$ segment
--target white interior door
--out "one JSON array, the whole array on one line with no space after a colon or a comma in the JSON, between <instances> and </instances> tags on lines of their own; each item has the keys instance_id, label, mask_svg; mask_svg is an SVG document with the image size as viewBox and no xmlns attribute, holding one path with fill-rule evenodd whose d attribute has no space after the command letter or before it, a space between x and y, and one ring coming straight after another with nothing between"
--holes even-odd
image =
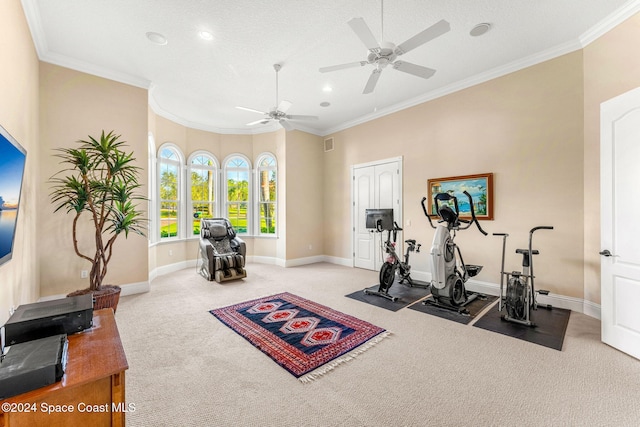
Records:
<instances>
[{"instance_id":1,"label":"white interior door","mask_svg":"<svg viewBox=\"0 0 640 427\"><path fill-rule=\"evenodd\" d=\"M375 233L366 228L366 209L390 208L394 209L394 219L400 226L401 222L401 159L392 159L361 165L354 166L353 171L354 189L353 193L354 253L354 267L377 270L382 266L381 241L387 233ZM402 235L398 233L398 241L402 242Z\"/></svg>"},{"instance_id":2,"label":"white interior door","mask_svg":"<svg viewBox=\"0 0 640 427\"><path fill-rule=\"evenodd\" d=\"M373 234L366 227L365 209L374 207L375 187L374 166L368 167L354 168L354 266L361 268L373 270L376 269L375 256L375 240Z\"/></svg>"},{"instance_id":3,"label":"white interior door","mask_svg":"<svg viewBox=\"0 0 640 427\"><path fill-rule=\"evenodd\" d=\"M640 227L638 227L638 214L640 210L640 192L637 187L640 182L640 169L638 165L640 158L640 87L601 104L601 242L602 246L601 273L601 307L602 341L640 360L640 312L637 307L640 302Z\"/></svg>"}]
</instances>

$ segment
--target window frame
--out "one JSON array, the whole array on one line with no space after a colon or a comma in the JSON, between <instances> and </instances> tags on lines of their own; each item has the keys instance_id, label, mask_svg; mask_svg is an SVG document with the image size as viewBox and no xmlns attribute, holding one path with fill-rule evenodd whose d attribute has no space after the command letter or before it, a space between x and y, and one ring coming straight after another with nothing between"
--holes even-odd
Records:
<instances>
[{"instance_id":1,"label":"window frame","mask_svg":"<svg viewBox=\"0 0 640 427\"><path fill-rule=\"evenodd\" d=\"M163 242L179 240L184 238L184 220L180 220L185 213L185 196L184 198L185 167L184 156L181 150L176 144L169 142L165 142L158 148L157 155L157 170L156 174L157 198L157 206L158 210L157 215L158 220L155 226L154 233L157 237L157 242ZM161 237L161 207L164 200L160 196L161 186L162 163L176 166L177 170L177 195L176 206L177 216L176 220L177 228L176 236ZM178 159L176 160L164 158L161 153L167 148L175 153Z\"/></svg>"},{"instance_id":2,"label":"window frame","mask_svg":"<svg viewBox=\"0 0 640 427\"><path fill-rule=\"evenodd\" d=\"M212 217L219 217L220 207L220 202L219 198L221 170L217 158L211 152L204 150L196 150L189 156L186 167L187 169L186 174L187 178L186 182L187 208L185 214L185 222L186 238L198 238L200 235L192 234L193 226L193 206L194 202L192 198L192 172L194 169L199 170L212 170L214 175L213 196L213 202L206 202L214 204L211 213ZM212 160L213 166L209 167L201 166L194 167L193 160L201 155Z\"/></svg>"},{"instance_id":3,"label":"window frame","mask_svg":"<svg viewBox=\"0 0 640 427\"><path fill-rule=\"evenodd\" d=\"M257 156L256 160L255 177L255 184L256 194L254 206L254 216L255 220L254 229L254 235L264 237L277 237L279 232L278 217L278 164L276 156L270 152L263 152ZM275 187L274 191L275 195L275 201L261 202L260 198L261 184L261 172L266 170L267 171L273 171L275 174ZM261 218L260 213L262 204L273 204L274 210L273 218L275 225L275 233L261 232ZM264 167L260 165L266 158L271 158L273 161L273 165Z\"/></svg>"},{"instance_id":4,"label":"window frame","mask_svg":"<svg viewBox=\"0 0 640 427\"><path fill-rule=\"evenodd\" d=\"M247 218L247 224L246 231L242 232L237 226L234 226L238 235L248 236L252 236L254 228L253 227L253 185L255 172L252 168L251 161L248 157L240 153L234 153L227 156L224 161L223 164L221 180L222 195L224 195L224 207L220 206L220 216L227 217L233 223L232 219L228 216L228 208L231 203L247 203L247 209L246 214ZM228 174L231 171L247 171L247 189L248 193L246 202L229 201ZM241 159L247 164L247 168L241 167L243 168L229 166L230 162L237 158Z\"/></svg>"}]
</instances>

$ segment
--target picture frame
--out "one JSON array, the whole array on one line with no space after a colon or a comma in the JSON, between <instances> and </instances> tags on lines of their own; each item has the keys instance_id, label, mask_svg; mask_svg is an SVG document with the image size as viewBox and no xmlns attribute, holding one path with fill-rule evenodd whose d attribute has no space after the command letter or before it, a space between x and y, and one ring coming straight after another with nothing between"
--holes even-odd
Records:
<instances>
[{"instance_id":1,"label":"picture frame","mask_svg":"<svg viewBox=\"0 0 640 427\"><path fill-rule=\"evenodd\" d=\"M434 196L439 193L450 193L457 197L461 219L471 219L471 212L467 197L462 193L466 190L472 196L475 216L479 220L494 220L494 214L493 208L494 204L493 181L493 173L478 174L442 178L428 179L427 187L427 191L430 209L429 214L433 217L437 217L434 201Z\"/></svg>"}]
</instances>

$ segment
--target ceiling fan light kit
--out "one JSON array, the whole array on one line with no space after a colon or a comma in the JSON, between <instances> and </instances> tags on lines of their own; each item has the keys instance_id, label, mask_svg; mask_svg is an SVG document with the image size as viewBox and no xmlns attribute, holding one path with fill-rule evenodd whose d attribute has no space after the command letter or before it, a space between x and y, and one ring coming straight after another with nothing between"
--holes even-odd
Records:
<instances>
[{"instance_id":1,"label":"ceiling fan light kit","mask_svg":"<svg viewBox=\"0 0 640 427\"><path fill-rule=\"evenodd\" d=\"M292 105L291 102L284 100L278 102L279 87L278 84L278 74L283 65L277 63L273 65L273 67L276 73L276 107L267 112L240 106L235 108L265 115L265 117L259 120L248 123L245 125L250 126L261 124L266 124L273 121L277 122L286 130L288 131L296 129L287 120L318 120L318 116L302 115L288 115L286 113Z\"/></svg>"},{"instance_id":2,"label":"ceiling fan light kit","mask_svg":"<svg viewBox=\"0 0 640 427\"><path fill-rule=\"evenodd\" d=\"M432 77L437 70L404 61L397 61L396 58L450 31L450 25L446 20L441 20L410 38L399 45L383 40L378 42L363 18L358 17L348 21L349 26L366 47L369 52L366 61L361 61L319 68L321 73L336 71L349 68L370 65L375 66L364 88L363 95L373 92L383 69L390 65L393 69L425 79ZM382 12L384 9L383 2L381 2Z\"/></svg>"}]
</instances>

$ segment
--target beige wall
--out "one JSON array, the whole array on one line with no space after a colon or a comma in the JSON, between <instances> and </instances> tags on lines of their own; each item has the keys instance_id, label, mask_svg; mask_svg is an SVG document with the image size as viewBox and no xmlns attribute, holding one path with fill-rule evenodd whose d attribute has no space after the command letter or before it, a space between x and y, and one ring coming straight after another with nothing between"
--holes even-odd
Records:
<instances>
[{"instance_id":1,"label":"beige wall","mask_svg":"<svg viewBox=\"0 0 640 427\"><path fill-rule=\"evenodd\" d=\"M39 156L38 119L38 60L21 5L20 0L5 0L0 5L0 61L3 65L0 69L0 124L28 151L16 231L16 236L12 259L0 267L0 324L4 324L8 318L10 308L34 301L38 296L39 283L38 270L39 259L35 251L36 243L40 238L36 233L37 213Z\"/></svg>"},{"instance_id":2,"label":"beige wall","mask_svg":"<svg viewBox=\"0 0 640 427\"><path fill-rule=\"evenodd\" d=\"M600 103L640 86L640 13L632 17L595 41L584 49L584 149L584 219L585 248L584 252L585 270L584 278L585 286L585 300L600 304L600 255L600 217ZM628 232L638 233L637 229Z\"/></svg>"},{"instance_id":3,"label":"beige wall","mask_svg":"<svg viewBox=\"0 0 640 427\"><path fill-rule=\"evenodd\" d=\"M324 174L325 254L350 260L351 223L350 166L403 155L403 208L404 238L415 238L428 249L434 235L421 210L420 201L426 194L427 179L490 172L494 174L495 220L481 222L487 232L509 232L507 268L516 269L521 262L512 252L526 244L530 227L553 224L555 231L537 234L535 243L543 255L537 259L536 272L538 284L557 294L576 297L583 296L583 192L583 144L582 52L576 52L334 134L335 150L324 154L325 163ZM496 237L482 235L474 228L459 233L457 239L467 263L483 265L484 269L477 280L499 283L501 240ZM412 264L415 270L429 271L427 249L413 257Z\"/></svg>"},{"instance_id":4,"label":"beige wall","mask_svg":"<svg viewBox=\"0 0 640 427\"><path fill-rule=\"evenodd\" d=\"M325 223L328 219L323 216L323 139L317 136L298 131L294 131L286 133L286 170L289 178L286 182L286 212L287 216L286 225L287 229L286 242L286 260L293 260L317 256L325 254L323 232Z\"/></svg>"},{"instance_id":5,"label":"beige wall","mask_svg":"<svg viewBox=\"0 0 640 427\"><path fill-rule=\"evenodd\" d=\"M128 149L133 151L141 170L142 195L147 193L147 91L142 89L50 64L40 63L40 133L39 192L37 205L38 217L37 231L39 238L36 249L40 263L40 296L64 294L74 290L88 287L88 279L80 279L80 270L90 270L90 264L75 255L72 242L72 216L62 212L54 213L48 195L50 188L48 181L61 167L54 156L55 148L75 146L77 140L86 139L88 135L99 137L102 130L115 130L128 144ZM114 247L114 252L104 283L118 285L148 281L148 239L134 234L127 239L120 237ZM85 228L86 233L78 238L82 247L91 255L92 238L91 229ZM142 204L141 208L146 212L146 205Z\"/></svg>"}]
</instances>

